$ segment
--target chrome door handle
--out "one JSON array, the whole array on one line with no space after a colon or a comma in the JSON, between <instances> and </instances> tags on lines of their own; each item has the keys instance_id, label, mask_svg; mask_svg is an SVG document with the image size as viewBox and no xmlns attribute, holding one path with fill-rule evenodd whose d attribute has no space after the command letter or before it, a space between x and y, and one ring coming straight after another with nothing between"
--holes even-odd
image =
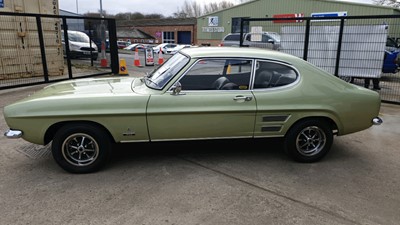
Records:
<instances>
[{"instance_id":1,"label":"chrome door handle","mask_svg":"<svg viewBox=\"0 0 400 225\"><path fill-rule=\"evenodd\" d=\"M236 101L241 100L247 101L251 101L252 99L252 97L246 96L237 96L233 99Z\"/></svg>"}]
</instances>

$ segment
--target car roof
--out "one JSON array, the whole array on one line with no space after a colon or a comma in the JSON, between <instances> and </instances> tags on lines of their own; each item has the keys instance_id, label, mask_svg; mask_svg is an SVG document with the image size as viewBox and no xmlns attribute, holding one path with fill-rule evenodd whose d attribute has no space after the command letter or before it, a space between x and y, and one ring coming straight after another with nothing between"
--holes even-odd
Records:
<instances>
[{"instance_id":1,"label":"car roof","mask_svg":"<svg viewBox=\"0 0 400 225\"><path fill-rule=\"evenodd\" d=\"M184 54L188 55L193 58L214 57L224 57L245 58L247 57L252 58L269 59L282 61L289 62L301 61L302 59L292 55L274 50L258 48L246 47L199 47L195 48L184 48L180 51Z\"/></svg>"}]
</instances>

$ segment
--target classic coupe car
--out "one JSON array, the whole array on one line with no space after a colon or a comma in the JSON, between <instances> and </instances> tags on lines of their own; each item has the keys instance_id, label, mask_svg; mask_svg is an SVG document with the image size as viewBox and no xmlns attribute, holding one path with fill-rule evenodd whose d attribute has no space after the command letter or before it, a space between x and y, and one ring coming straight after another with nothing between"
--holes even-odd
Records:
<instances>
[{"instance_id":1,"label":"classic coupe car","mask_svg":"<svg viewBox=\"0 0 400 225\"><path fill-rule=\"evenodd\" d=\"M4 135L10 138L22 138L29 142L45 145L51 142L54 160L65 170L74 173L85 173L97 171L105 165L113 143L170 141L187 140L251 138L273 138L280 137L284 142L284 151L295 160L301 162L314 162L323 158L330 149L335 135L345 135L360 131L382 123L378 116L380 109L381 101L378 93L346 82L297 57L272 50L230 47L201 47L183 49L171 57L154 71L141 78L125 77L115 77L73 80L50 85L28 97L4 108L5 120L10 128Z\"/></svg>"}]
</instances>

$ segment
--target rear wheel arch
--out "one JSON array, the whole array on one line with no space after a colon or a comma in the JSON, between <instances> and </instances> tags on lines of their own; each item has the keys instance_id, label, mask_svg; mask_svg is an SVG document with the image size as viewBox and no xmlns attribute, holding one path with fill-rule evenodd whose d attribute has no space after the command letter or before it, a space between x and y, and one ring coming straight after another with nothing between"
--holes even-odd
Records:
<instances>
[{"instance_id":1,"label":"rear wheel arch","mask_svg":"<svg viewBox=\"0 0 400 225\"><path fill-rule=\"evenodd\" d=\"M296 122L290 127L285 135L284 146L285 153L287 154L296 161L309 163L310 162L315 162L323 158L329 151L333 142L333 138L337 129L337 125L331 118L325 117L307 117L303 118Z\"/></svg>"}]
</instances>

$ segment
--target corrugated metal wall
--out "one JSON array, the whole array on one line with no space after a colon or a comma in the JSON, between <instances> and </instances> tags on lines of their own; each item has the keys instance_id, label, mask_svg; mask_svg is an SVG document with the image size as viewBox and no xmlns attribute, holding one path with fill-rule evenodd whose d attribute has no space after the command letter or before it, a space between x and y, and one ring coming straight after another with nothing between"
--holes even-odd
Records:
<instances>
[{"instance_id":1,"label":"corrugated metal wall","mask_svg":"<svg viewBox=\"0 0 400 225\"><path fill-rule=\"evenodd\" d=\"M237 6L198 18L197 26L198 32L198 40L220 40L227 34L231 32L231 24L232 18L239 17L262 18L267 17L271 17L276 14L303 13L306 18L315 12L331 12L346 11L349 16L366 15L385 15L400 14L400 11L387 7L372 5L341 2L336 1L318 0L255 0ZM218 32L203 32L204 27L208 27L208 17L217 15L219 22L218 27L223 27L224 33L219 28Z\"/></svg>"},{"instance_id":2,"label":"corrugated metal wall","mask_svg":"<svg viewBox=\"0 0 400 225\"><path fill-rule=\"evenodd\" d=\"M2 41L0 44L0 79L10 79L24 77L34 77L43 75L43 66L40 48L37 23L35 17L15 16L10 16L2 15L0 18L0 38ZM62 75L64 68L64 61L62 51L60 28L60 19L56 18L43 18L41 22L43 32L44 40L46 47L47 63L49 75ZM58 15L58 0L4 0L4 7L0 12L30 13Z\"/></svg>"}]
</instances>

